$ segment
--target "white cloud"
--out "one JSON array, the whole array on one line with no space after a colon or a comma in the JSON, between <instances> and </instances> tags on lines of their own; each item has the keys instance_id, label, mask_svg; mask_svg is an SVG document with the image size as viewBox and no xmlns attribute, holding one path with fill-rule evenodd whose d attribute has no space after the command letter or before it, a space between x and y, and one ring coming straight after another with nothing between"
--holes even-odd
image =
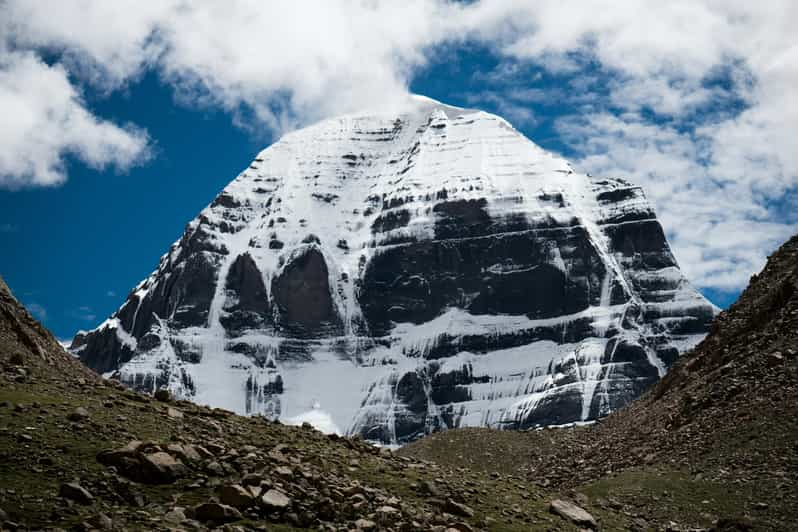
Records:
<instances>
[{"instance_id":1,"label":"white cloud","mask_svg":"<svg viewBox=\"0 0 798 532\"><path fill-rule=\"evenodd\" d=\"M796 230L796 216L775 207L793 197L798 186L798 155L793 138L798 122L794 91L798 83L798 47L793 36L798 20L798 3L788 0L752 3L746 0L690 0L622 2L611 0L495 0L461 4L441 0L264 2L242 0L227 2L160 2L65 0L60 3L10 0L0 4L0 30L14 50L4 58L4 105L27 110L12 115L17 122L0 124L0 174L7 175L0 185L42 184L63 182L63 153L74 153L93 166L132 164L147 140L139 131L121 128L91 115L66 77L66 71L99 90L114 90L151 68L172 85L182 102L223 107L244 127L279 132L332 114L394 102L403 96L415 72L460 42L480 42L504 58L493 77L508 76L532 63L573 79L551 97L574 104L579 111L560 124L580 156L575 163L596 173L624 174L641 183L654 201L680 261L702 287L740 288L781 238ZM537 106L549 101L531 77L511 92L482 91L510 120L533 123ZM48 66L20 49L56 51L60 65ZM746 109L729 115L708 111L720 100L741 102ZM725 83L706 83L720 72L727 78Z\"/></svg>"},{"instance_id":2,"label":"white cloud","mask_svg":"<svg viewBox=\"0 0 798 532\"><path fill-rule=\"evenodd\" d=\"M596 175L623 176L641 185L657 208L659 218L667 233L677 258L691 280L700 286L732 291L745 285L750 275L762 267L766 255L796 231L795 220L781 219L769 210L768 197L758 191L758 185L768 180L738 180L724 179L714 164L702 162L713 142L699 134L681 132L669 126L645 123L634 113L618 117L605 112L562 121L559 127L565 139L578 147L583 156L575 163Z\"/></svg>"},{"instance_id":3,"label":"white cloud","mask_svg":"<svg viewBox=\"0 0 798 532\"><path fill-rule=\"evenodd\" d=\"M402 3L363 1L266 2L242 0L231 2L137 2L130 0L115 2L65 0L56 4L9 0L5 5L6 32L16 45L64 50L64 63L91 82L103 88L114 88L149 67L156 68L186 102L218 105L234 113L244 106L258 118L250 127L268 127L278 132L331 114L395 102L405 95L408 77L414 68L426 63L425 47L452 38L460 29L452 16L462 8L435 0L414 0Z\"/></svg>"},{"instance_id":4,"label":"white cloud","mask_svg":"<svg viewBox=\"0 0 798 532\"><path fill-rule=\"evenodd\" d=\"M65 70L59 66L48 66L30 52L6 52L0 59L0 135L0 185L13 188L30 185L54 185L65 181L64 156L70 153L93 167L102 168L110 164L125 169L146 155L147 136L134 127L123 128L93 116L85 107L78 92L68 79Z\"/></svg>"}]
</instances>

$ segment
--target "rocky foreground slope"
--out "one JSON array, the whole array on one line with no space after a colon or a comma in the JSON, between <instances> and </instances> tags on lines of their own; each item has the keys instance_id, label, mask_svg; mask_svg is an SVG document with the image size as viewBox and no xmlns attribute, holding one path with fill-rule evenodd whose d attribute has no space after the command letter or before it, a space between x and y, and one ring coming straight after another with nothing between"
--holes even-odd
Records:
<instances>
[{"instance_id":1,"label":"rocky foreground slope","mask_svg":"<svg viewBox=\"0 0 798 532\"><path fill-rule=\"evenodd\" d=\"M719 523L731 530L794 530L798 517L798 291L798 235L775 252L734 305L718 316L708 337L696 349L677 362L667 376L637 402L589 428L510 433L484 430L453 431L424 439L401 450L401 454L487 471L499 471L522 475L530 484L576 490L594 506L614 507L634 518L640 529L667 527L673 520L685 526L709 527L719 518L736 517Z\"/></svg>"},{"instance_id":2,"label":"rocky foreground slope","mask_svg":"<svg viewBox=\"0 0 798 532\"><path fill-rule=\"evenodd\" d=\"M163 257L156 271L133 289L117 312L92 332L77 335L71 348L88 366L145 392L166 386L178 397L243 413L261 413L274 418L319 422L328 430L397 445L445 428L472 426L519 428L596 419L626 404L661 377L678 356L705 336L716 309L691 287L679 269L653 211L639 188L619 179L599 179L575 172L566 161L542 150L500 117L415 97L398 113L364 113L331 119L287 135L263 152L204 209Z\"/></svg>"},{"instance_id":3,"label":"rocky foreground slope","mask_svg":"<svg viewBox=\"0 0 798 532\"><path fill-rule=\"evenodd\" d=\"M257 416L241 417L226 411L174 400L162 391L154 397L127 390L117 381L105 380L65 353L56 340L16 301L0 279L0 530L246 530L275 531L311 528L319 530L454 531L488 530L511 531L538 530L569 530L617 519L612 509L588 515L564 501L556 502L546 491L513 474L487 473L406 458L367 444L360 439L325 435L309 427L290 427Z\"/></svg>"}]
</instances>

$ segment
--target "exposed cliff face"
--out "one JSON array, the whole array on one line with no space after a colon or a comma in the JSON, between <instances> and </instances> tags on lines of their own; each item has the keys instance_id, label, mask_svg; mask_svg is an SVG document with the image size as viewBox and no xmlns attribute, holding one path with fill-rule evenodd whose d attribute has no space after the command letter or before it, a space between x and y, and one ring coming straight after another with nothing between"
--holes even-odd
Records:
<instances>
[{"instance_id":1,"label":"exposed cliff face","mask_svg":"<svg viewBox=\"0 0 798 532\"><path fill-rule=\"evenodd\" d=\"M519 427L591 420L627 403L661 376L676 357L703 337L716 310L685 281L669 249L664 234L641 190L619 179L603 180L575 173L566 162L540 149L499 117L416 98L403 113L356 115L329 120L290 134L266 150L192 221L149 278L140 283L111 318L72 346L86 363L101 372L117 371L123 381L144 390L166 385L180 396L242 412L294 418L320 406L338 430L388 442L405 442L435 430L468 425Z\"/></svg>"}]
</instances>

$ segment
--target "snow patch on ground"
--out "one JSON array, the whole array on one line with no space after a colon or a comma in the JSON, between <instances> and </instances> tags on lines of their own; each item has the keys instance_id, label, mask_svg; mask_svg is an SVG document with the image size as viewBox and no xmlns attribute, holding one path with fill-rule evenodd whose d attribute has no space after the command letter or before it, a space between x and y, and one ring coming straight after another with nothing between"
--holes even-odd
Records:
<instances>
[{"instance_id":1,"label":"snow patch on ground","mask_svg":"<svg viewBox=\"0 0 798 532\"><path fill-rule=\"evenodd\" d=\"M284 420L286 424L291 425L299 426L304 423L308 423L315 428L325 434L332 434L343 435L342 431L334 421L332 415L320 409L320 405L316 404L312 409L290 418Z\"/></svg>"}]
</instances>

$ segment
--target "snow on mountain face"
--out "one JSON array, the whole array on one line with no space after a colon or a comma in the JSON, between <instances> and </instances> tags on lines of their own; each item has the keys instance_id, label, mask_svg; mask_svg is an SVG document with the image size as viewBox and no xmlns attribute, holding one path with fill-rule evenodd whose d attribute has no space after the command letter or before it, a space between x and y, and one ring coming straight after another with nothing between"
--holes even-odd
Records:
<instances>
[{"instance_id":1,"label":"snow on mountain face","mask_svg":"<svg viewBox=\"0 0 798 532\"><path fill-rule=\"evenodd\" d=\"M640 189L618 179L598 179L574 172L567 162L539 148L497 116L414 97L403 113L376 113L335 118L289 134L265 150L196 217L149 277L136 286L120 309L94 331L76 336L72 348L86 364L101 372L116 372L122 381L145 391L165 386L181 397L243 413L314 422L326 429L390 443L403 443L433 431L462 426L524 427L592 420L628 403L662 375L679 354L703 338L716 310L685 281L670 251L661 228Z\"/></svg>"}]
</instances>

